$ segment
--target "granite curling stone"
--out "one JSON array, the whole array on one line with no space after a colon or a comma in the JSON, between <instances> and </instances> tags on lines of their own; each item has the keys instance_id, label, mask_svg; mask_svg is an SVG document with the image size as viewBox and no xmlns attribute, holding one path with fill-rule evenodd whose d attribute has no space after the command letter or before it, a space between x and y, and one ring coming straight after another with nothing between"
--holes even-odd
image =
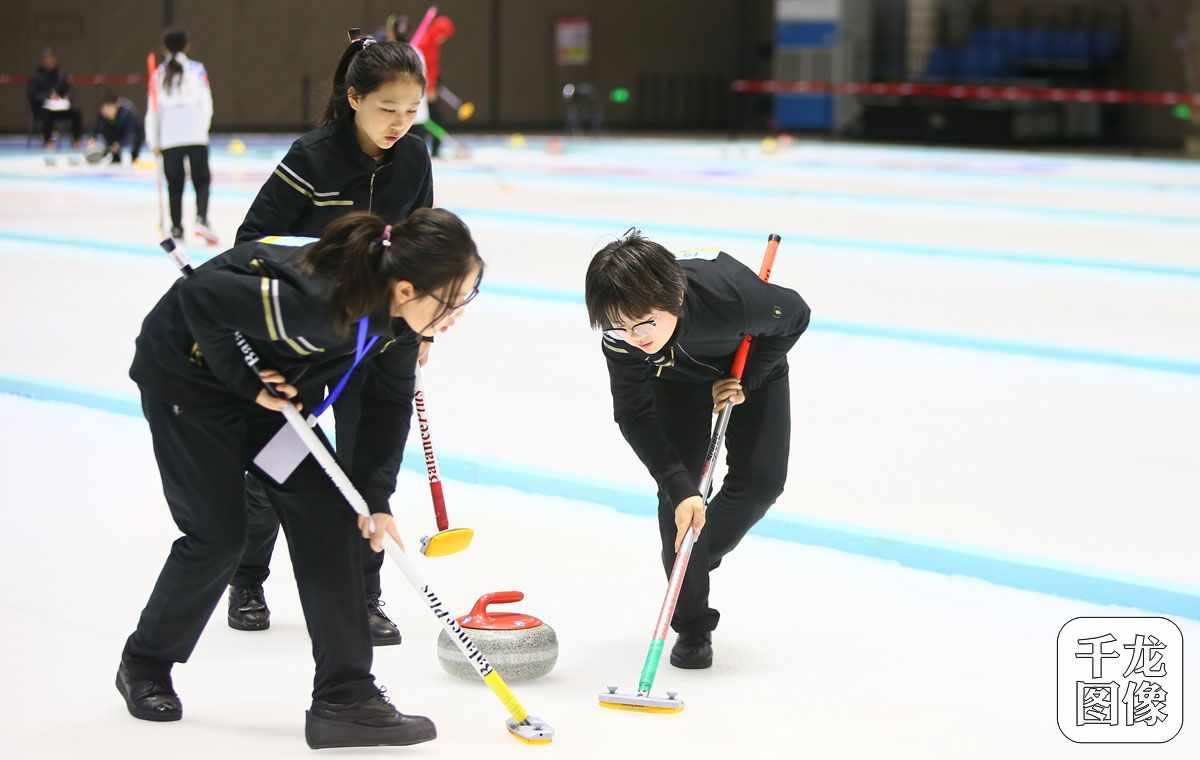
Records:
<instances>
[{"instance_id":1,"label":"granite curling stone","mask_svg":"<svg viewBox=\"0 0 1200 760\"><path fill-rule=\"evenodd\" d=\"M458 622L491 665L505 681L520 681L538 678L551 672L558 659L558 642L554 630L536 617L518 613L488 611L488 605L513 603L523 600L524 594L518 590L485 594L479 598L469 614L458 618ZM448 673L460 678L474 680L480 675L476 667L466 659L447 631L443 630L438 637L437 652L440 665Z\"/></svg>"}]
</instances>

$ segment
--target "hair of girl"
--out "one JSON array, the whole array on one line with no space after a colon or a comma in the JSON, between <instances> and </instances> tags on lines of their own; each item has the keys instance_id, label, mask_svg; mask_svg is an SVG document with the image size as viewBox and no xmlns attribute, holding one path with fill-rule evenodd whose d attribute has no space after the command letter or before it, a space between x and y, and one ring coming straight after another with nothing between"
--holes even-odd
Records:
<instances>
[{"instance_id":1,"label":"hair of girl","mask_svg":"<svg viewBox=\"0 0 1200 760\"><path fill-rule=\"evenodd\" d=\"M177 59L177 55L185 50L188 44L188 36L185 28L174 26L164 31L162 41L168 53L165 64L166 70L166 76L164 80L164 89L169 92L176 85L183 75L183 66Z\"/></svg>"},{"instance_id":2,"label":"hair of girl","mask_svg":"<svg viewBox=\"0 0 1200 760\"><path fill-rule=\"evenodd\" d=\"M594 255L585 275L585 303L593 329L608 329L622 319L639 318L659 309L679 317L683 312L682 302L687 288L686 274L675 256L663 246L645 237L635 228L631 228L618 239L606 245Z\"/></svg>"},{"instance_id":3,"label":"hair of girl","mask_svg":"<svg viewBox=\"0 0 1200 760\"><path fill-rule=\"evenodd\" d=\"M340 333L346 334L360 318L391 308L394 283L403 280L411 283L418 296L435 295L442 289L453 303L474 265L479 267L481 276L484 265L468 228L456 215L444 209L423 209L416 211L398 225L386 225L378 215L366 211L346 214L330 223L319 241L306 252L302 267L309 273L319 273L332 279L329 313ZM417 332L423 332L456 308L444 302L428 326L409 325Z\"/></svg>"},{"instance_id":4,"label":"hair of girl","mask_svg":"<svg viewBox=\"0 0 1200 760\"><path fill-rule=\"evenodd\" d=\"M397 78L406 78L416 83L424 90L427 84L422 63L414 48L406 43L396 42L377 42L368 35L354 40L347 46L336 67L330 96L320 119L320 125L328 124L352 111L347 98L351 88L360 97L365 96Z\"/></svg>"}]
</instances>

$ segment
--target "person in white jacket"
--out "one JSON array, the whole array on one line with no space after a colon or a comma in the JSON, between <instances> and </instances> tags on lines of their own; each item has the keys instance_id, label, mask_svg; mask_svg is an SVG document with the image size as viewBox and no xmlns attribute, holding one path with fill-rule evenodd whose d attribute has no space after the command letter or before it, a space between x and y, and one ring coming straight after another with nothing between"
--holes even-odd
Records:
<instances>
[{"instance_id":1,"label":"person in white jacket","mask_svg":"<svg viewBox=\"0 0 1200 760\"><path fill-rule=\"evenodd\" d=\"M207 217L211 176L208 160L209 131L213 112L213 103L207 72L203 64L186 56L190 46L186 30L174 26L164 32L163 37L166 59L156 70L157 108L147 108L146 127L147 143L163 160L163 170L167 181L172 237L182 238L182 199L185 180L184 159L188 162L196 197L196 218L195 233L211 245L219 243Z\"/></svg>"}]
</instances>

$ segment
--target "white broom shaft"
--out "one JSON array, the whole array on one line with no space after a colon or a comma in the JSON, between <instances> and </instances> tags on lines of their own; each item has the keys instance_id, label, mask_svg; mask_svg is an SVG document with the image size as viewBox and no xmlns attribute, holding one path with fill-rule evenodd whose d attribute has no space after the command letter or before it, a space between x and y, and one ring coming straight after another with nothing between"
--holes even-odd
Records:
<instances>
[{"instance_id":1,"label":"white broom shaft","mask_svg":"<svg viewBox=\"0 0 1200 760\"><path fill-rule=\"evenodd\" d=\"M470 639L450 612L444 609L440 600L418 573L402 549L390 535L385 533L383 544L385 551L414 587L426 600L430 608L449 631L453 640L468 661L474 663L480 676L498 698L518 724L528 724L528 714L504 681ZM353 485L336 460L294 405L289 402L283 409L284 417L356 513L369 518L371 534L377 530L365 500ZM160 243L180 268L185 277L190 277L192 273L187 254L180 248L176 256L174 240L168 239ZM247 354L249 368L257 373L258 357L252 352ZM268 382L263 385L274 395L279 395ZM240 342L245 341L239 333L235 333Z\"/></svg>"},{"instance_id":2,"label":"white broom shaft","mask_svg":"<svg viewBox=\"0 0 1200 760\"><path fill-rule=\"evenodd\" d=\"M452 613L444 607L441 601L419 574L403 550L385 531L383 545L388 556L426 601L431 610L449 632L451 638L467 660L471 663L518 723L522 723L529 717L527 712L492 667L480 650L463 630ZM292 404L288 404L284 409L284 415L323 469L357 513L370 518L370 512L365 500L353 485L336 460ZM369 528L373 534L376 529L373 519Z\"/></svg>"},{"instance_id":3,"label":"white broom shaft","mask_svg":"<svg viewBox=\"0 0 1200 760\"><path fill-rule=\"evenodd\" d=\"M371 514L365 500L349 480L332 454L326 447L293 404L289 402L282 410L285 418L299 436L338 489L358 514L370 518ZM375 533L375 527L372 519L370 532Z\"/></svg>"}]
</instances>

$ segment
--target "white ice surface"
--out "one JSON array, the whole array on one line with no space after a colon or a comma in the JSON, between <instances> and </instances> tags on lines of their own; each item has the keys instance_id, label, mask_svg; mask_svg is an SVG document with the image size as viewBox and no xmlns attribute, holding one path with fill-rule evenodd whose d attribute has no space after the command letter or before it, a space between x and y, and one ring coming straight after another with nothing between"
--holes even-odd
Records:
<instances>
[{"instance_id":1,"label":"white ice surface","mask_svg":"<svg viewBox=\"0 0 1200 760\"><path fill-rule=\"evenodd\" d=\"M767 231L786 235L775 277L809 299L818 322L792 354L794 435L788 489L775 510L1195 585L1198 577L1200 377L852 336L820 329L820 320L1200 362L1200 278L927 254L961 251L1200 269L1200 170L1195 163L807 145L766 157L752 144L616 141L569 145L565 156L484 146L473 161L437 164L437 202L464 212L489 263L488 283L580 292L585 264L596 245L634 223L672 247L718 246L755 265ZM634 685L663 588L653 522L600 507L451 482L451 520L479 531L468 554L421 564L442 597L464 610L482 592L520 587L528 609L556 626L564 649L550 678L516 688L529 710L555 724L559 757L776 756L834 757L1198 757L1190 723L1173 743L1153 748L1072 745L1054 727L1054 638L1068 618L1115 611L783 542L751 537L714 577L714 604L724 612L713 673L661 672L658 686L680 690L690 706L675 718L599 711L594 693L605 684ZM115 662L175 533L162 500L143 422L132 418L1 396L0 489L3 667L12 684L0 703L8 756L130 757L166 750L179 757L308 755L300 730L312 672L308 646L282 543L269 589L275 624L265 635L232 632L218 613L191 663L176 670L187 718L161 727L129 719L111 683ZM140 319L174 277L168 262L153 253L153 184L149 172L43 167L38 159L0 154L0 287L0 372L133 394L125 374ZM463 455L646 487L647 477L612 425L601 353L580 305L485 293L437 348L426 375L438 447ZM486 690L445 678L434 659L435 624L397 572L385 571L385 596L404 629L405 645L380 651L375 671L403 709L436 718L440 741L403 752L412 756L533 753L505 736L503 711ZM227 156L214 142L215 189L211 216L227 241L278 155ZM430 528L422 479L404 473L395 504L412 539ZM148 252L141 255L30 242L19 235L73 238ZM1200 627L1178 619L1190 642Z\"/></svg>"},{"instance_id":2,"label":"white ice surface","mask_svg":"<svg viewBox=\"0 0 1200 760\"><path fill-rule=\"evenodd\" d=\"M384 568L385 598L405 637L402 646L377 649L374 671L402 710L432 716L440 731L436 742L403 750L327 751L322 756L642 758L671 757L1013 758L1142 758L1147 748L1070 744L1055 727L1055 641L1059 628L1073 617L1137 613L907 569L889 563L752 536L714 575L713 599L723 614L712 671L688 673L663 664L655 690L678 690L688 704L676 717L599 709L595 696L605 685L635 686L663 588L652 522L600 507L450 481L445 486L454 522L478 531L471 548L456 557L417 560L427 580L445 601L464 612L479 593L516 588L528 595L519 606L554 626L561 642L559 663L550 677L513 687L528 710L553 724L559 736L550 748L528 748L507 736L504 710L485 687L446 676L436 662L437 623L395 568ZM0 409L8 434L0 440L7 476L0 482L4 543L0 591L0 662L7 684L0 697L6 757L311 757L301 734L312 674L309 646L282 542L267 587L274 620L266 633L237 632L225 627L223 600L190 662L174 670L186 717L177 724L152 724L130 718L112 684L118 656L176 532L162 501L146 428L139 419L3 396ZM431 528L424 479L405 473L393 503L409 541ZM1186 723L1174 742L1153 748L1155 758L1195 758L1200 736ZM1186 640L1200 638L1200 623L1178 620ZM1187 671L1200 668L1194 645L1187 650Z\"/></svg>"}]
</instances>

